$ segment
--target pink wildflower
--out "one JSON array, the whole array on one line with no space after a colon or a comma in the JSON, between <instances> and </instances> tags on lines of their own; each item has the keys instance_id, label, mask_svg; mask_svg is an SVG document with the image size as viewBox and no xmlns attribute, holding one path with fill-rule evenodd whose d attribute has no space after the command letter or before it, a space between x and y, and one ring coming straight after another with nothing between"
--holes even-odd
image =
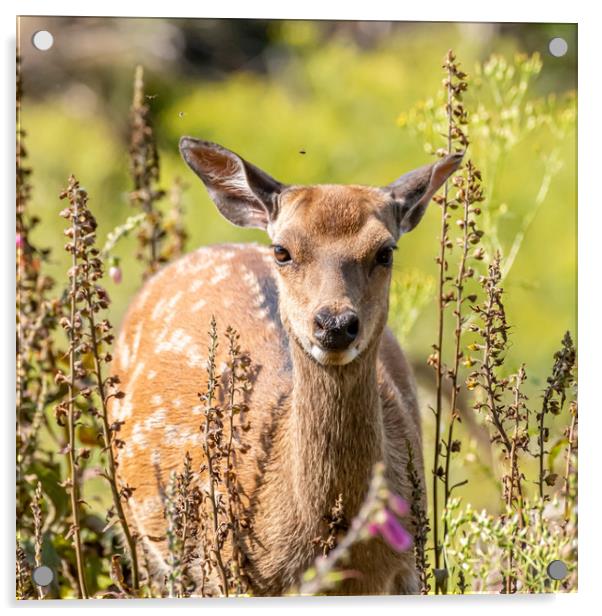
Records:
<instances>
[{"instance_id":1,"label":"pink wildflower","mask_svg":"<svg viewBox=\"0 0 602 616\"><path fill-rule=\"evenodd\" d=\"M116 266L111 266L109 269L109 275L112 280L115 284L119 284L122 280L122 272L120 267Z\"/></svg>"},{"instance_id":2,"label":"pink wildflower","mask_svg":"<svg viewBox=\"0 0 602 616\"><path fill-rule=\"evenodd\" d=\"M406 516L409 512L409 506L407 502L403 498L396 494L391 493L388 500L389 506L394 513L401 517Z\"/></svg>"},{"instance_id":3,"label":"pink wildflower","mask_svg":"<svg viewBox=\"0 0 602 616\"><path fill-rule=\"evenodd\" d=\"M412 544L412 537L408 532L401 524L395 515L386 508L378 514L379 522L372 522L367 525L367 530L370 535L374 536L381 535L389 545L396 551L401 552L408 550Z\"/></svg>"},{"instance_id":4,"label":"pink wildflower","mask_svg":"<svg viewBox=\"0 0 602 616\"><path fill-rule=\"evenodd\" d=\"M387 510L385 510L385 522L381 525L380 530L383 537L392 548L399 552L408 550L412 544L412 540L411 536L405 528L401 524L394 514Z\"/></svg>"}]
</instances>

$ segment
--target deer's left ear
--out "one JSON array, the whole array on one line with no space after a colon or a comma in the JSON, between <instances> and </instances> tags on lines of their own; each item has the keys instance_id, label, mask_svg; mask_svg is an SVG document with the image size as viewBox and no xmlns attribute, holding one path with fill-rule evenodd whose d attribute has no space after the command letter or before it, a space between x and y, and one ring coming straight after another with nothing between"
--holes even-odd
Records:
<instances>
[{"instance_id":1,"label":"deer's left ear","mask_svg":"<svg viewBox=\"0 0 602 616\"><path fill-rule=\"evenodd\" d=\"M384 188L384 190L390 192L395 204L399 236L412 230L421 220L431 199L437 191L454 172L460 166L464 153L458 152L448 155L434 163L416 169L405 174Z\"/></svg>"}]
</instances>

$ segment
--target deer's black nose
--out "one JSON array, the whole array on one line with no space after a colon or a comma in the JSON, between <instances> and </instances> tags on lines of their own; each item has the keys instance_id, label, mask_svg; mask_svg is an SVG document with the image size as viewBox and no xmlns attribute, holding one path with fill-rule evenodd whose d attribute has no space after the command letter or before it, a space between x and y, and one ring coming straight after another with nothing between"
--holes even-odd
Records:
<instances>
[{"instance_id":1,"label":"deer's black nose","mask_svg":"<svg viewBox=\"0 0 602 616\"><path fill-rule=\"evenodd\" d=\"M337 314L326 308L322 308L314 315L314 335L316 339L324 349L328 350L339 351L346 349L356 338L359 332L359 320L356 313L349 309Z\"/></svg>"}]
</instances>

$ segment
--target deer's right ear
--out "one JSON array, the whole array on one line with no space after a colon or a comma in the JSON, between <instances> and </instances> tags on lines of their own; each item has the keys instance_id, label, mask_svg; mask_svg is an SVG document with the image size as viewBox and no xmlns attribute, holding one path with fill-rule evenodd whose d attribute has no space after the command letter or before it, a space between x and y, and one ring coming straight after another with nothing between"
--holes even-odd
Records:
<instances>
[{"instance_id":1,"label":"deer's right ear","mask_svg":"<svg viewBox=\"0 0 602 616\"><path fill-rule=\"evenodd\" d=\"M286 186L277 181L261 170L233 152L217 144L188 137L181 137L179 145L180 152L187 164L201 178L222 215L235 225L267 229L269 223L274 221L277 215L278 195Z\"/></svg>"}]
</instances>

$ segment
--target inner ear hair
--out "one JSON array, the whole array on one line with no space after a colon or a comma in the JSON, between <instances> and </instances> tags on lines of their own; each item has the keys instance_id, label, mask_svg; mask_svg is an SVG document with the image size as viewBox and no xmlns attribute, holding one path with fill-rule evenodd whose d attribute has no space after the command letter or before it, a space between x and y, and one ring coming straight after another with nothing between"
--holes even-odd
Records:
<instances>
[{"instance_id":1,"label":"inner ear hair","mask_svg":"<svg viewBox=\"0 0 602 616\"><path fill-rule=\"evenodd\" d=\"M235 225L265 229L277 216L278 195L286 186L269 175L234 152L218 144L189 137L182 137L179 146L180 151L186 163L202 180L221 214Z\"/></svg>"},{"instance_id":2,"label":"inner ear hair","mask_svg":"<svg viewBox=\"0 0 602 616\"><path fill-rule=\"evenodd\" d=\"M458 168L461 163L465 152L456 152L446 156L435 162L421 167L407 173L385 187L390 193L394 201L396 221L400 235L413 229L421 220L431 199L437 191Z\"/></svg>"}]
</instances>

